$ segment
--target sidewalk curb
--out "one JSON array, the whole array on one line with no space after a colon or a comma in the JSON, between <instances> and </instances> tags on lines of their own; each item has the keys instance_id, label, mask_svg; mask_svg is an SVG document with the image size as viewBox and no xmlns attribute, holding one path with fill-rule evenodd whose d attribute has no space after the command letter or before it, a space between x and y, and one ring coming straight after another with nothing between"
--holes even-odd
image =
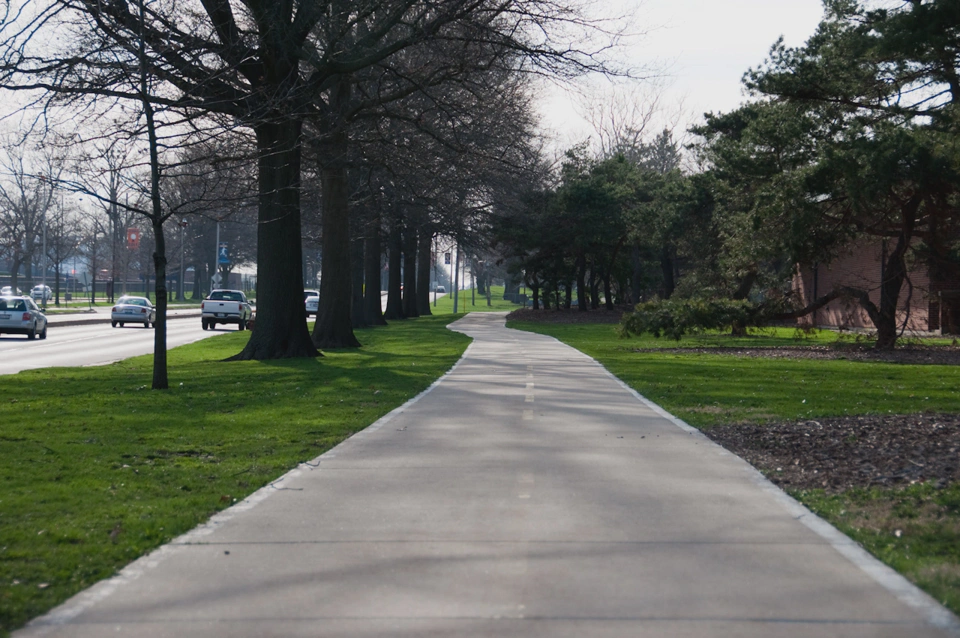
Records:
<instances>
[{"instance_id":1,"label":"sidewalk curb","mask_svg":"<svg viewBox=\"0 0 960 638\"><path fill-rule=\"evenodd\" d=\"M92 324L109 324L111 321L109 313L97 313L94 315L88 314L73 319L74 315L54 315L48 316L48 326L55 327L64 327L85 325ZM167 321L179 319L200 317L201 313L199 309L195 311L187 311L182 313L168 314ZM64 320L57 319L57 317L64 317Z\"/></svg>"}]
</instances>

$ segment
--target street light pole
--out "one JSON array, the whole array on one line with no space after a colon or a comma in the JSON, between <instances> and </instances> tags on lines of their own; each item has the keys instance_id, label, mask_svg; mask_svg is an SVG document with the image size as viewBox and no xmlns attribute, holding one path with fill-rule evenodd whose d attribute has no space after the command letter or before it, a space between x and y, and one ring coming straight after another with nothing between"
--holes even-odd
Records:
<instances>
[{"instance_id":1,"label":"street light pole","mask_svg":"<svg viewBox=\"0 0 960 638\"><path fill-rule=\"evenodd\" d=\"M185 220L181 219L179 223L181 234L181 256L180 263L179 286L179 301L185 301L184 271L184 241L185 230L187 223Z\"/></svg>"},{"instance_id":2,"label":"street light pole","mask_svg":"<svg viewBox=\"0 0 960 638\"><path fill-rule=\"evenodd\" d=\"M211 291L218 287L215 281L214 281L219 272L218 266L219 256L220 223L218 219L216 225L215 258L213 262L213 274L211 277Z\"/></svg>"}]
</instances>

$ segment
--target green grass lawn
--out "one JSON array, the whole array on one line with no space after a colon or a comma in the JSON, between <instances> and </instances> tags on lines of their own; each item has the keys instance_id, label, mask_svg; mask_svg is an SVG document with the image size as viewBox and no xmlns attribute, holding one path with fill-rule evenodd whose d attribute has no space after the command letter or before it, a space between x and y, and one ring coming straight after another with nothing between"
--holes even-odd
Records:
<instances>
[{"instance_id":1,"label":"green grass lawn","mask_svg":"<svg viewBox=\"0 0 960 638\"><path fill-rule=\"evenodd\" d=\"M960 413L960 366L938 365L911 365L841 360L767 359L693 353L659 352L636 352L641 349L709 346L756 347L779 345L822 345L846 339L828 331L805 336L792 330L769 330L753 336L737 339L717 334L688 337L680 342L649 337L620 339L613 326L600 324L553 324L510 322L511 327L553 336L591 356L634 389L692 425L705 430L717 424L801 419L874 413ZM960 614L960 483L938 488L927 483L900 488L857 489L830 495L821 490L793 490L792 495L954 611Z\"/></svg>"},{"instance_id":2,"label":"green grass lawn","mask_svg":"<svg viewBox=\"0 0 960 638\"><path fill-rule=\"evenodd\" d=\"M459 291L458 300L458 314L480 311L510 311L520 308L521 306L503 299L504 286L491 286L491 305L487 305L486 297L471 289ZM444 296L438 298L435 306L431 302L431 313L440 315L453 313L453 294L451 290Z\"/></svg>"},{"instance_id":3,"label":"green grass lawn","mask_svg":"<svg viewBox=\"0 0 960 638\"><path fill-rule=\"evenodd\" d=\"M240 350L250 333L233 332L169 351L170 391L150 391L152 356L145 356L103 367L40 369L0 378L0 635L10 631L161 544L185 532L307 459L312 459L425 389L458 360L470 339L443 327L455 317L449 315L394 323L384 328L357 331L362 350L328 351L319 359L226 363L222 360Z\"/></svg>"},{"instance_id":4,"label":"green grass lawn","mask_svg":"<svg viewBox=\"0 0 960 638\"><path fill-rule=\"evenodd\" d=\"M690 424L704 429L721 423L758 422L774 419L800 419L870 413L960 412L960 366L915 365L839 360L771 359L690 353L636 352L648 348L688 348L704 346L763 347L778 345L823 345L838 341L836 333L821 331L809 336L790 330L772 330L742 339L712 334L689 337L679 342L649 337L620 339L615 326L598 324L550 324L511 322L509 326L553 336L593 357L636 390Z\"/></svg>"}]
</instances>

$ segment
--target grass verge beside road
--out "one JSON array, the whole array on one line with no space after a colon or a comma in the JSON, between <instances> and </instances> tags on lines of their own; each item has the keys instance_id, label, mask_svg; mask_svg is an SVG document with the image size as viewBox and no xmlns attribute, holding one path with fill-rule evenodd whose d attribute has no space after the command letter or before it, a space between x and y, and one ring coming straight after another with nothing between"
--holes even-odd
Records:
<instances>
[{"instance_id":1,"label":"grass verge beside road","mask_svg":"<svg viewBox=\"0 0 960 638\"><path fill-rule=\"evenodd\" d=\"M314 458L425 389L458 360L470 339L444 328L454 317L448 315L393 323L389 327L356 331L364 347L358 350L326 351L324 358L259 362L222 362L240 350L250 333L233 332L169 351L171 390L150 391L152 356L145 356L102 367L41 369L0 378L0 635L12 630L158 546L183 533L304 461Z\"/></svg>"},{"instance_id":2,"label":"grass verge beside road","mask_svg":"<svg viewBox=\"0 0 960 638\"><path fill-rule=\"evenodd\" d=\"M960 414L960 365L917 365L868 361L751 357L693 351L684 353L677 348L795 346L825 346L841 339L835 333L823 332L802 336L794 330L772 330L741 339L714 334L689 337L679 342L649 337L621 339L610 324L566 324L510 322L508 326L555 337L591 356L634 389L692 425L707 431L717 425L801 421L853 415L918 414ZM906 486L853 488L836 492L819 489L792 489L787 491L889 565L899 571L953 611L960 614L960 483L954 481L917 482ZM776 473L777 467L758 467L767 474ZM902 451L904 465L912 461L907 450ZM956 454L956 449L942 452Z\"/></svg>"}]
</instances>

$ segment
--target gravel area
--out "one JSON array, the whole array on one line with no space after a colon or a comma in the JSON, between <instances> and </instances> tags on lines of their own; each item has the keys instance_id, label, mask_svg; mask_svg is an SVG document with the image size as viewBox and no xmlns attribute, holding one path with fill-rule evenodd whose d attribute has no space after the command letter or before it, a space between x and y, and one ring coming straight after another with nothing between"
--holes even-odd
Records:
<instances>
[{"instance_id":1,"label":"gravel area","mask_svg":"<svg viewBox=\"0 0 960 638\"><path fill-rule=\"evenodd\" d=\"M929 480L941 486L960 480L960 414L918 414L913 415L864 415L758 425L724 425L705 430L707 436L763 471L771 481L785 488L803 489L820 488L835 493L856 487L884 486L888 487Z\"/></svg>"}]
</instances>

